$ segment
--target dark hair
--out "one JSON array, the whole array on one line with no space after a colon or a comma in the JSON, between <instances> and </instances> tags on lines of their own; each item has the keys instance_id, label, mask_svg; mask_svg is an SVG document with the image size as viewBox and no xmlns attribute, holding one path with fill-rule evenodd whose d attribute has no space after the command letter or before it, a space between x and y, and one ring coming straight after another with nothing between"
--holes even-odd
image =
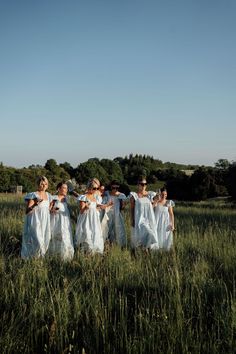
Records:
<instances>
[{"instance_id":1,"label":"dark hair","mask_svg":"<svg viewBox=\"0 0 236 354\"><path fill-rule=\"evenodd\" d=\"M140 175L138 178L138 182L137 180L138 183L144 180L148 181L147 180L145 175Z\"/></svg>"},{"instance_id":2,"label":"dark hair","mask_svg":"<svg viewBox=\"0 0 236 354\"><path fill-rule=\"evenodd\" d=\"M62 187L63 184L67 184L66 183L65 181L62 181L58 183L56 187L56 191L57 190Z\"/></svg>"},{"instance_id":3,"label":"dark hair","mask_svg":"<svg viewBox=\"0 0 236 354\"><path fill-rule=\"evenodd\" d=\"M119 181L117 180L113 180L110 182L110 186L115 185L120 185Z\"/></svg>"},{"instance_id":4,"label":"dark hair","mask_svg":"<svg viewBox=\"0 0 236 354\"><path fill-rule=\"evenodd\" d=\"M162 194L162 192L167 192L167 189L164 187L163 186L160 190Z\"/></svg>"}]
</instances>

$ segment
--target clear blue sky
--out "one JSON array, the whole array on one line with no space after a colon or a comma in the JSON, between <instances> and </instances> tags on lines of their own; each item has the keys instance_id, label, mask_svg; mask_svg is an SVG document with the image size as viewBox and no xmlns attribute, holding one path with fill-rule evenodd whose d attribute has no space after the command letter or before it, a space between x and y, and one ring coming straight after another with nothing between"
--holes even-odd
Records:
<instances>
[{"instance_id":1,"label":"clear blue sky","mask_svg":"<svg viewBox=\"0 0 236 354\"><path fill-rule=\"evenodd\" d=\"M0 0L0 159L5 165L18 167L45 163L47 159L54 158L58 163L67 161L75 166L91 157L113 158L131 153L149 154L164 161L189 164L212 165L221 157L231 161L236 159L236 0L39 0Z\"/></svg>"}]
</instances>

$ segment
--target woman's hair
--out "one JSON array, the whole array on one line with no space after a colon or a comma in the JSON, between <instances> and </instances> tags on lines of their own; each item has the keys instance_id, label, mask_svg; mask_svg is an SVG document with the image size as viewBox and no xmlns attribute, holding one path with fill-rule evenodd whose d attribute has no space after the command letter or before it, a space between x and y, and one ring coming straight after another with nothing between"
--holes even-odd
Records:
<instances>
[{"instance_id":1,"label":"woman's hair","mask_svg":"<svg viewBox=\"0 0 236 354\"><path fill-rule=\"evenodd\" d=\"M145 175L140 175L138 178L137 182L139 182L137 183L144 181L142 180L147 180Z\"/></svg>"},{"instance_id":2,"label":"woman's hair","mask_svg":"<svg viewBox=\"0 0 236 354\"><path fill-rule=\"evenodd\" d=\"M56 190L58 190L63 186L61 185L65 185L63 184L67 185L65 181L62 181L58 183L56 187Z\"/></svg>"},{"instance_id":3,"label":"woman's hair","mask_svg":"<svg viewBox=\"0 0 236 354\"><path fill-rule=\"evenodd\" d=\"M162 192L167 192L167 189L164 187L163 186L160 190L162 194Z\"/></svg>"},{"instance_id":4,"label":"woman's hair","mask_svg":"<svg viewBox=\"0 0 236 354\"><path fill-rule=\"evenodd\" d=\"M113 180L110 182L110 186L115 185L121 186L120 185L120 184L118 180Z\"/></svg>"},{"instance_id":5,"label":"woman's hair","mask_svg":"<svg viewBox=\"0 0 236 354\"><path fill-rule=\"evenodd\" d=\"M38 186L39 186L41 182L47 182L48 185L48 180L46 176L38 176L36 181Z\"/></svg>"},{"instance_id":6,"label":"woman's hair","mask_svg":"<svg viewBox=\"0 0 236 354\"><path fill-rule=\"evenodd\" d=\"M93 187L94 182L98 187L100 187L100 183L98 179L97 178L93 178L89 180L88 181L86 186L88 190L89 189L93 188Z\"/></svg>"},{"instance_id":7,"label":"woman's hair","mask_svg":"<svg viewBox=\"0 0 236 354\"><path fill-rule=\"evenodd\" d=\"M93 182L97 184L99 188L100 186L100 182L97 178L93 178L90 180L92 184L92 182Z\"/></svg>"}]
</instances>

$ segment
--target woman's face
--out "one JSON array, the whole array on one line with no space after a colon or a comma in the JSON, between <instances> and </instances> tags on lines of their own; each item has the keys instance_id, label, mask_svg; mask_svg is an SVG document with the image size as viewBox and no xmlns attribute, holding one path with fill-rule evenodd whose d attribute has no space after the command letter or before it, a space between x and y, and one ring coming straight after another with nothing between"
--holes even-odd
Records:
<instances>
[{"instance_id":1,"label":"woman's face","mask_svg":"<svg viewBox=\"0 0 236 354\"><path fill-rule=\"evenodd\" d=\"M38 189L40 191L46 191L48 187L48 182L46 180L42 180L39 182Z\"/></svg>"},{"instance_id":2,"label":"woman's face","mask_svg":"<svg viewBox=\"0 0 236 354\"><path fill-rule=\"evenodd\" d=\"M161 198L164 199L168 198L167 197L167 193L168 192L164 191L161 193Z\"/></svg>"},{"instance_id":3,"label":"woman's face","mask_svg":"<svg viewBox=\"0 0 236 354\"><path fill-rule=\"evenodd\" d=\"M115 194L119 191L119 185L117 184L112 184L111 187L111 191L114 195Z\"/></svg>"},{"instance_id":4,"label":"woman's face","mask_svg":"<svg viewBox=\"0 0 236 354\"><path fill-rule=\"evenodd\" d=\"M97 183L93 182L92 184L88 189L89 193L93 193L93 194L97 193L97 192L99 189L99 187Z\"/></svg>"},{"instance_id":5,"label":"woman's face","mask_svg":"<svg viewBox=\"0 0 236 354\"><path fill-rule=\"evenodd\" d=\"M58 193L61 195L66 196L68 192L68 188L67 184L62 184L62 186L58 189Z\"/></svg>"},{"instance_id":6,"label":"woman's face","mask_svg":"<svg viewBox=\"0 0 236 354\"><path fill-rule=\"evenodd\" d=\"M138 182L138 189L141 190L145 190L147 185L147 183L146 179L142 179L142 180Z\"/></svg>"}]
</instances>

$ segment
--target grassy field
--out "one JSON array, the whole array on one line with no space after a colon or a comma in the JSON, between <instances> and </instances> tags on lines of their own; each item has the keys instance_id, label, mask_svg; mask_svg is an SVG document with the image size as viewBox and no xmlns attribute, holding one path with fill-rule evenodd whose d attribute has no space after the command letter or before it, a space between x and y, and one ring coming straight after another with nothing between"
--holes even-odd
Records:
<instances>
[{"instance_id":1,"label":"grassy field","mask_svg":"<svg viewBox=\"0 0 236 354\"><path fill-rule=\"evenodd\" d=\"M175 246L172 252L159 252L148 255L140 251L134 256L130 253L129 244L124 252L115 247L108 251L102 256L86 257L78 254L73 261L64 263L56 258L26 261L21 260L19 255L24 214L24 205L21 198L1 196L0 201L0 346L0 353L87 353L235 353L236 343L236 210L229 204L223 202L193 203L177 204L175 210L176 221ZM129 230L129 211L125 210L125 214L127 230ZM72 205L72 214L75 219L77 212L77 207Z\"/></svg>"}]
</instances>

